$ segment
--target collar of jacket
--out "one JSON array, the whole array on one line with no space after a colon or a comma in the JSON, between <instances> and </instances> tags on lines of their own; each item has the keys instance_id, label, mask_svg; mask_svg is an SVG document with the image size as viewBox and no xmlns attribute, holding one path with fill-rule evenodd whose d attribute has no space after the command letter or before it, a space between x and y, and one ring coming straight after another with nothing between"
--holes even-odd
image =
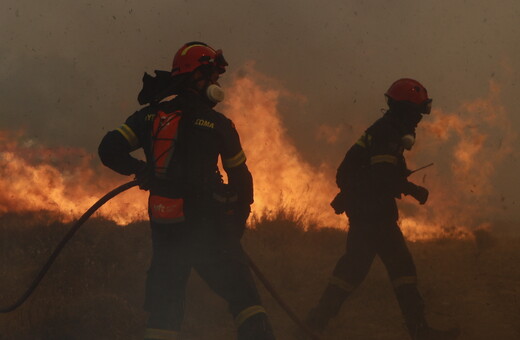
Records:
<instances>
[{"instance_id":1,"label":"collar of jacket","mask_svg":"<svg viewBox=\"0 0 520 340\"><path fill-rule=\"evenodd\" d=\"M411 134L415 135L416 128L422 117L421 113L418 117L411 116L414 114L408 114L405 112L396 112L389 110L384 114L383 118L389 121L389 123L395 127L402 135Z\"/></svg>"},{"instance_id":2,"label":"collar of jacket","mask_svg":"<svg viewBox=\"0 0 520 340\"><path fill-rule=\"evenodd\" d=\"M197 106L202 106L209 109L212 109L216 104L211 101L204 95L192 89L185 89L180 93L178 97L184 102Z\"/></svg>"}]
</instances>

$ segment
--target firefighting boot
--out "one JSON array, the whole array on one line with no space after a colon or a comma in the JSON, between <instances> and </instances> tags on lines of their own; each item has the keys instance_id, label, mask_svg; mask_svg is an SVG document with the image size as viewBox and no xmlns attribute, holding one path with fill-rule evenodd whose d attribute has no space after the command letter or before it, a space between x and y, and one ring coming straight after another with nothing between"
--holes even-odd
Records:
<instances>
[{"instance_id":1,"label":"firefighting boot","mask_svg":"<svg viewBox=\"0 0 520 340\"><path fill-rule=\"evenodd\" d=\"M454 328L446 330L440 330L432 328L425 323L422 327L420 327L416 330L416 334L412 335L412 339L417 340L454 340L459 336L460 332L460 328Z\"/></svg>"},{"instance_id":2,"label":"firefighting boot","mask_svg":"<svg viewBox=\"0 0 520 340\"><path fill-rule=\"evenodd\" d=\"M405 320L406 325L412 340L452 340L457 338L460 332L458 328L455 328L447 330L438 330L429 326L425 318L424 309L424 304L415 284L406 284L394 289L399 305Z\"/></svg>"},{"instance_id":3,"label":"firefighting boot","mask_svg":"<svg viewBox=\"0 0 520 340\"><path fill-rule=\"evenodd\" d=\"M154 328L146 328L144 336L144 340L178 340L179 338L179 332L171 330Z\"/></svg>"},{"instance_id":4,"label":"firefighting boot","mask_svg":"<svg viewBox=\"0 0 520 340\"><path fill-rule=\"evenodd\" d=\"M238 333L237 340L276 340L270 323L262 306L252 306L243 311L234 319L238 327Z\"/></svg>"},{"instance_id":5,"label":"firefighting boot","mask_svg":"<svg viewBox=\"0 0 520 340\"><path fill-rule=\"evenodd\" d=\"M305 321L306 325L316 334L322 334L327 326L330 320L338 314L343 303L350 294L353 289L346 289L342 285L341 287L332 280L327 286L320 299L317 306L310 311Z\"/></svg>"}]
</instances>

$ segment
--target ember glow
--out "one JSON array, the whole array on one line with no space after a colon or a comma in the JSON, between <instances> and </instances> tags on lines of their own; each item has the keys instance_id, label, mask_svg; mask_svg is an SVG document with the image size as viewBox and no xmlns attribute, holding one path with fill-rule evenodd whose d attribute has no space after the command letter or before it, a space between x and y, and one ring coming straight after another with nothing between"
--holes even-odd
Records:
<instances>
[{"instance_id":1,"label":"ember glow","mask_svg":"<svg viewBox=\"0 0 520 340\"><path fill-rule=\"evenodd\" d=\"M435 166L412 176L411 180L430 189L430 201L424 206L418 206L411 198L405 197L401 203L401 226L408 239L415 240L443 237L467 237L474 228L489 227L489 217L498 206L492 202L496 195L492 184L495 168L511 150L510 146L515 137L510 127L505 109L500 103L500 90L497 84L491 83L488 97L461 104L458 112L445 112L435 108L431 115L425 117L418 130L418 141L414 149L406 155L411 169L435 161ZM242 138L242 143L248 159L247 163L253 175L255 188L254 218L275 218L278 212L283 211L296 218L306 226L346 228L347 218L335 215L329 203L338 191L335 185L335 171L338 164L313 165L305 161L288 135L278 110L279 99L290 94L277 86L270 86L273 82L249 67L245 73L235 78L226 92L227 98L221 110L233 120ZM66 222L78 217L98 199L108 191L130 179L113 173L101 165L96 155L74 148L48 148L20 132L5 132L0 132L0 214L46 211L54 212L60 220ZM146 193L134 188L107 203L97 214L121 225L146 219ZM331 137L326 141L333 145L338 139L338 129L332 132L323 130L309 132L309 136ZM367 122L367 126L359 128L357 134L348 137L352 144L371 122ZM498 131L501 136L500 141L491 139Z\"/></svg>"}]
</instances>

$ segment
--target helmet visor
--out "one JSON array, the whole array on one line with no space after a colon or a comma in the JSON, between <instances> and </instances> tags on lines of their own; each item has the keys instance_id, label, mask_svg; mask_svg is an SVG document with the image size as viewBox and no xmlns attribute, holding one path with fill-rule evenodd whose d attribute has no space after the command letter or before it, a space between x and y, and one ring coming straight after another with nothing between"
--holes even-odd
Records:
<instances>
[{"instance_id":1,"label":"helmet visor","mask_svg":"<svg viewBox=\"0 0 520 340\"><path fill-rule=\"evenodd\" d=\"M216 51L216 55L214 61L214 63L220 73L224 73L226 71L225 69L228 64L223 55L222 49L221 51L220 49Z\"/></svg>"},{"instance_id":2,"label":"helmet visor","mask_svg":"<svg viewBox=\"0 0 520 340\"><path fill-rule=\"evenodd\" d=\"M432 105L432 99L428 99L428 100L424 102L423 106L424 106L422 113L426 114L430 114Z\"/></svg>"}]
</instances>

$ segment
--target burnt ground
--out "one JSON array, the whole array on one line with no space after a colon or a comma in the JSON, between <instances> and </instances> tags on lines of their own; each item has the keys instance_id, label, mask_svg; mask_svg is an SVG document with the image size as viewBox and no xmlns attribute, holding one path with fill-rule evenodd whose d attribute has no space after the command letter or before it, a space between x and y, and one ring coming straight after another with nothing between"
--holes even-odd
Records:
<instances>
[{"instance_id":1,"label":"burnt ground","mask_svg":"<svg viewBox=\"0 0 520 340\"><path fill-rule=\"evenodd\" d=\"M0 314L0 340L33 340L139 340L147 316L142 310L145 275L150 257L149 226L144 222L121 227L104 220L90 220L78 233L65 249L32 297L20 308L10 314ZM460 326L463 333L460 339L520 339L520 237L513 224L503 224L491 232L479 231L474 239L462 240L447 239L409 243L418 269L420 289L424 297L430 322L437 327ZM290 220L280 218L275 221L262 223L244 236L244 247L288 303L302 316L315 304L337 259L344 249L345 232L335 229L303 230ZM12 303L24 290L70 225L46 222L53 219L40 213L38 217L8 215L0 218L0 308ZM408 339L384 266L377 259L367 279L345 304L340 314L331 324L323 339L376 340ZM213 294L202 280L194 273L189 281L186 316L182 336L183 340L234 339L234 327L223 300ZM269 313L278 339L294 339L295 326L258 282L265 306Z\"/></svg>"}]
</instances>

